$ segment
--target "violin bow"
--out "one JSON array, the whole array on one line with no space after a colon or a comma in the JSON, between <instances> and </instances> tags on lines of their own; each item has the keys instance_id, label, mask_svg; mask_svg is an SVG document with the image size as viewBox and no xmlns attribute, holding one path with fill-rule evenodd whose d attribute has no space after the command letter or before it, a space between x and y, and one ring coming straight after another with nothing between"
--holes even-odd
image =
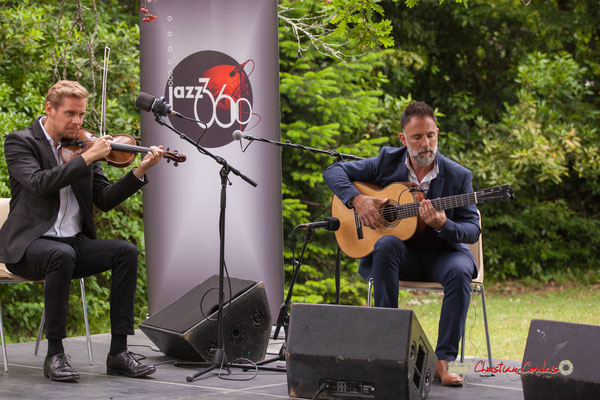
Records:
<instances>
[{"instance_id":1,"label":"violin bow","mask_svg":"<svg viewBox=\"0 0 600 400\"><path fill-rule=\"evenodd\" d=\"M108 66L110 54L110 48L107 46L105 46L104 57L103 71L102 80L102 88L101 105L100 128L100 137L105 136L106 134L106 108L107 88L107 84Z\"/></svg>"}]
</instances>

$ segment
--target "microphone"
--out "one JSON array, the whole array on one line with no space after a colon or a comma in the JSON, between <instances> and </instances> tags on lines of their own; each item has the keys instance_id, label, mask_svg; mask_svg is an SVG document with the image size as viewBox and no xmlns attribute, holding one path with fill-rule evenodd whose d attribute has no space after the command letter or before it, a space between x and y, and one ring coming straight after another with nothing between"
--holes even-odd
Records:
<instances>
[{"instance_id":1,"label":"microphone","mask_svg":"<svg viewBox=\"0 0 600 400\"><path fill-rule=\"evenodd\" d=\"M332 217L327 217L323 220L325 221L313 222L298 225L298 227L306 228L311 229L324 228L330 231L337 231L340 226L340 222L338 218Z\"/></svg>"},{"instance_id":2,"label":"microphone","mask_svg":"<svg viewBox=\"0 0 600 400\"><path fill-rule=\"evenodd\" d=\"M235 130L232 134L233 139L236 140L240 141L242 138L248 140L254 140L256 139L252 136L248 135L244 135L241 130Z\"/></svg>"},{"instance_id":3,"label":"microphone","mask_svg":"<svg viewBox=\"0 0 600 400\"><path fill-rule=\"evenodd\" d=\"M184 117L181 114L173 110L171 105L165 101L164 96L157 99L153 96L143 92L140 92L136 99L135 106L139 109L144 111L151 112L155 114L155 116L160 116L173 115L182 118Z\"/></svg>"}]
</instances>

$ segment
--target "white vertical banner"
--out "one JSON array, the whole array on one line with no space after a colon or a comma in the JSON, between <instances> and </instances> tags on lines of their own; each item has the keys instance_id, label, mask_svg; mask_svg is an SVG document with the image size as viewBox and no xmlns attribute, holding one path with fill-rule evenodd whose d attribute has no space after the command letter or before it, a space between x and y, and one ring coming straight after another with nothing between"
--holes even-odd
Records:
<instances>
[{"instance_id":1,"label":"white vertical banner","mask_svg":"<svg viewBox=\"0 0 600 400\"><path fill-rule=\"evenodd\" d=\"M141 90L158 98L163 96L180 114L203 122L195 122L170 116L163 119L215 155L221 157L259 185L255 188L231 172L226 190L225 233L225 262L230 277L264 281L271 311L275 319L283 298L283 254L281 168L281 153L278 147L263 143L255 143L242 153L240 142L233 140L233 131L240 130L244 134L280 141L280 119L277 0L156 0L147 3L148 12L158 18L141 23ZM149 172L149 184L144 188L143 201L147 267L149 312L153 314L219 271L219 221L221 188L220 165L173 132L157 123L153 114L143 112L141 122L142 145L160 145L187 155L187 160L177 166L164 162Z\"/></svg>"}]
</instances>

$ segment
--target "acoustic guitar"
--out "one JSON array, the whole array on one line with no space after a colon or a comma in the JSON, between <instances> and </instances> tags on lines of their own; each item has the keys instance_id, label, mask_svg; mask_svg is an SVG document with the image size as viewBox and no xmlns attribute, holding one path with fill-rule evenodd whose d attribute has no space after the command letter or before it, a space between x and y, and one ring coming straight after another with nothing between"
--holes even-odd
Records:
<instances>
[{"instance_id":1,"label":"acoustic guitar","mask_svg":"<svg viewBox=\"0 0 600 400\"><path fill-rule=\"evenodd\" d=\"M362 258L371 253L375 244L381 236L392 235L404 241L425 230L426 225L419 215L419 204L425 197L421 188L412 182L393 183L383 188L363 182L353 182L353 184L362 194L380 199L389 199L386 203L380 206L379 212L384 222L382 226L374 230L367 227L363 228L357 213L354 209L346 207L338 197L334 195L332 202L332 216L340 220L340 228L335 233L336 240L344 253L353 258ZM506 184L469 193L439 198L430 200L437 211L472 205L514 198L513 189Z\"/></svg>"}]
</instances>

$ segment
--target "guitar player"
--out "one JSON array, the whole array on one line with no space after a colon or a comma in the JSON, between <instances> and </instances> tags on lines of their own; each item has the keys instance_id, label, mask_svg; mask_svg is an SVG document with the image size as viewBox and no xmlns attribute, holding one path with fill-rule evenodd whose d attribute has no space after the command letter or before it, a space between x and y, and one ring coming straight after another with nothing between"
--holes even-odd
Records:
<instances>
[{"instance_id":1,"label":"guitar player","mask_svg":"<svg viewBox=\"0 0 600 400\"><path fill-rule=\"evenodd\" d=\"M423 189L426 199L419 204L419 216L427 225L425 232L406 241L401 240L395 236L383 236L375 243L372 253L360 260L359 273L365 279L373 278L375 290L375 306L398 308L399 280L432 281L441 283L445 289L439 324L438 340L435 352L438 358L435 375L445 386L462 386L463 381L460 375L448 371L448 363L457 359L459 340L463 334L470 299L471 281L477 274L475 261L466 244L476 242L480 233L479 218L475 204L437 212L429 199L473 192L472 183L472 173L466 168L447 158L437 151L438 128L433 109L423 102L413 102L402 112L400 139L404 146L400 148L383 147L377 157L356 161L335 163L326 169L323 175L325 180L337 197L347 206L355 209L364 229L376 229L384 223L377 209L388 200L362 195L351 182L356 181L366 182L383 187L396 182L411 182L417 184Z\"/></svg>"}]
</instances>

